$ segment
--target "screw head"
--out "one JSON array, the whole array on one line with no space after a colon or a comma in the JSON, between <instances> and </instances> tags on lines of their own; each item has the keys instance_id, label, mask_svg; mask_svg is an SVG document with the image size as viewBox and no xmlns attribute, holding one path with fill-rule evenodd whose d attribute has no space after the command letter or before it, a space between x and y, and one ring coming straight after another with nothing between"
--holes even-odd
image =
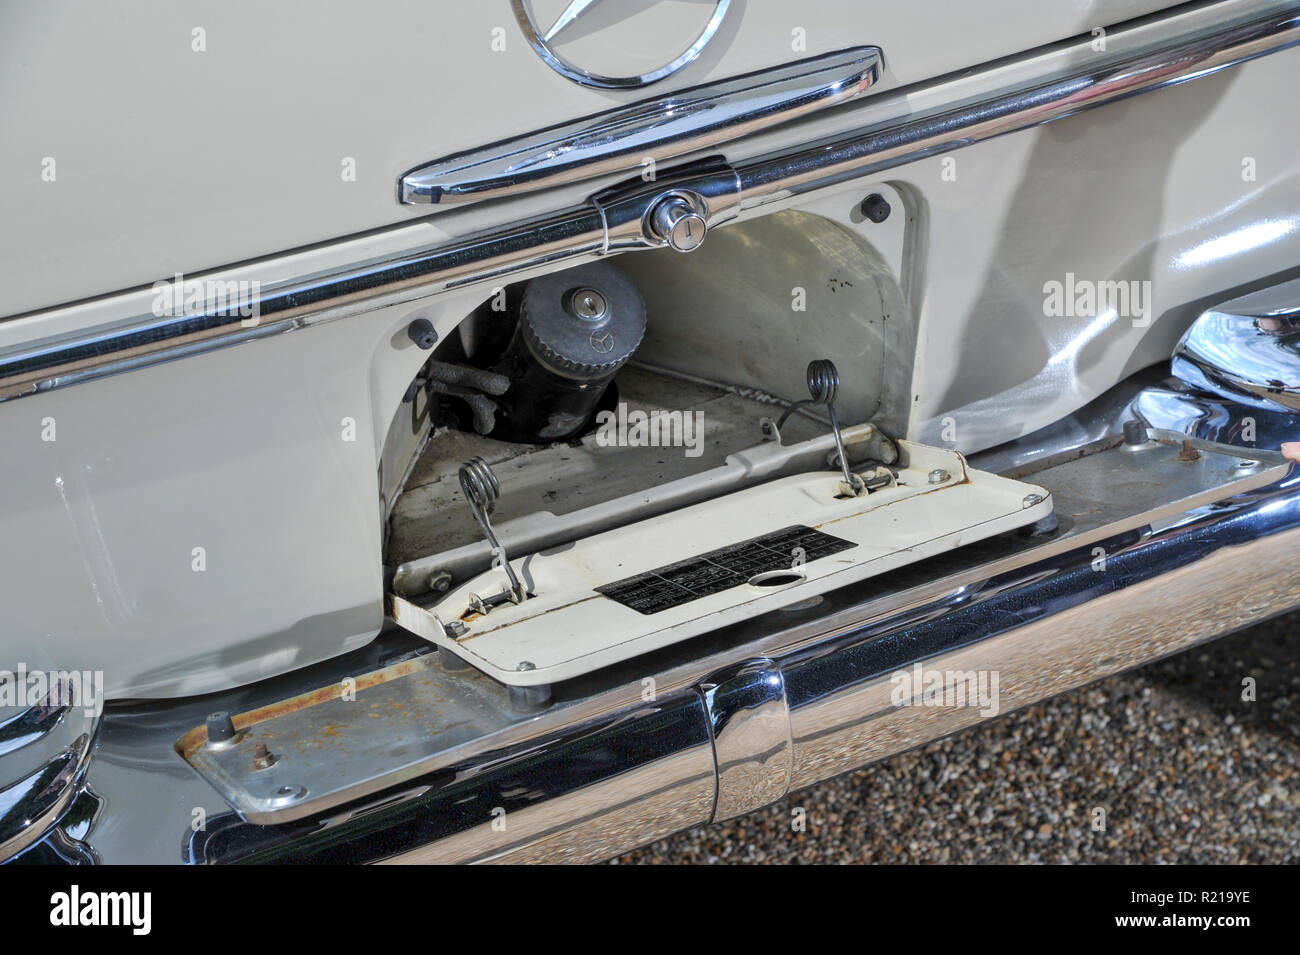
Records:
<instances>
[{"instance_id":1,"label":"screw head","mask_svg":"<svg viewBox=\"0 0 1300 955\"><path fill-rule=\"evenodd\" d=\"M1022 502L1023 508L1029 508L1041 503L1044 499L1042 496L1035 493L1032 493L1025 496Z\"/></svg>"},{"instance_id":2,"label":"screw head","mask_svg":"<svg viewBox=\"0 0 1300 955\"><path fill-rule=\"evenodd\" d=\"M929 472L928 479L930 484L935 485L944 483L950 479L951 475L946 469L937 468Z\"/></svg>"},{"instance_id":3,"label":"screw head","mask_svg":"<svg viewBox=\"0 0 1300 955\"><path fill-rule=\"evenodd\" d=\"M530 671L536 669L535 664L529 661L521 661L517 666L517 671Z\"/></svg>"},{"instance_id":4,"label":"screw head","mask_svg":"<svg viewBox=\"0 0 1300 955\"><path fill-rule=\"evenodd\" d=\"M270 801L273 805L282 806L301 799L307 795L308 791L306 787L299 785L285 785L278 788L272 796Z\"/></svg>"}]
</instances>

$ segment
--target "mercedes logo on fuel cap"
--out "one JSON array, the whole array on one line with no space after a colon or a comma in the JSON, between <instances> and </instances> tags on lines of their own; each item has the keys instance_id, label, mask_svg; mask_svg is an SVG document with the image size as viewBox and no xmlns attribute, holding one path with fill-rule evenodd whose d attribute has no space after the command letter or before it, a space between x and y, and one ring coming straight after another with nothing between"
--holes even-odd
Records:
<instances>
[{"instance_id":1,"label":"mercedes logo on fuel cap","mask_svg":"<svg viewBox=\"0 0 1300 955\"><path fill-rule=\"evenodd\" d=\"M511 0L515 16L534 50L553 69L575 82L598 88L617 89L643 87L667 77L694 60L718 32L732 0L660 0L648 3L644 0Z\"/></svg>"}]
</instances>

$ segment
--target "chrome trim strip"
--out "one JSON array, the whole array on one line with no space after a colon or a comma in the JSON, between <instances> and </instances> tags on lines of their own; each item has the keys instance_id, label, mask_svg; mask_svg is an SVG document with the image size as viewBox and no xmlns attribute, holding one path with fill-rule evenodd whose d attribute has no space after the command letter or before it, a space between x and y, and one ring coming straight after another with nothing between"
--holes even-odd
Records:
<instances>
[{"instance_id":1,"label":"chrome trim strip","mask_svg":"<svg viewBox=\"0 0 1300 955\"><path fill-rule=\"evenodd\" d=\"M278 285L264 291L255 302L232 302L220 312L209 311L173 318L148 315L112 326L0 351L0 402L46 391L370 311L381 305L397 304L444 291L603 251L605 244L604 220L598 208L580 207L565 214L453 244L437 246L396 257L364 262L340 272ZM256 306L257 322L249 326L244 306Z\"/></svg>"},{"instance_id":2,"label":"chrome trim strip","mask_svg":"<svg viewBox=\"0 0 1300 955\"><path fill-rule=\"evenodd\" d=\"M1153 48L1136 53L1100 54L1089 68L1001 93L992 98L954 108L933 109L896 126L871 131L856 137L818 145L780 157L767 157L739 165L745 209L884 170L1076 114L1108 102L1190 81L1300 43L1300 6L1282 2L1267 14L1163 41Z\"/></svg>"},{"instance_id":3,"label":"chrome trim strip","mask_svg":"<svg viewBox=\"0 0 1300 955\"><path fill-rule=\"evenodd\" d=\"M276 286L253 303L260 313L256 326L248 327L239 306L173 318L145 315L107 327L27 344L0 352L0 401L90 380L427 296L452 288L495 281L554 263L611 252L601 212L589 203L546 218ZM746 162L740 169L742 207L754 207L933 154L1036 125L1121 98L1198 77L1300 43L1300 2L1289 0L1261 16L1257 11L1215 27L1183 30L1136 54L1114 52L1123 45L1125 29L1110 34L1112 52L1093 55L1089 69L983 97L940 112L933 111L831 142ZM925 86L927 96L942 99L946 90L954 97L976 71ZM649 209L659 196L648 190L643 199ZM1090 37L1064 48L1087 50ZM1235 9L1233 0L1210 8ZM1175 22L1187 13L1174 12L1167 19Z\"/></svg>"},{"instance_id":4,"label":"chrome trim strip","mask_svg":"<svg viewBox=\"0 0 1300 955\"><path fill-rule=\"evenodd\" d=\"M485 147L448 156L405 173L398 183L399 201L443 206L523 194L567 183L615 174L639 172L647 155L660 167L670 161L844 103L865 93L879 78L882 57L877 47L859 47L674 93L662 98L642 101Z\"/></svg>"}]
</instances>

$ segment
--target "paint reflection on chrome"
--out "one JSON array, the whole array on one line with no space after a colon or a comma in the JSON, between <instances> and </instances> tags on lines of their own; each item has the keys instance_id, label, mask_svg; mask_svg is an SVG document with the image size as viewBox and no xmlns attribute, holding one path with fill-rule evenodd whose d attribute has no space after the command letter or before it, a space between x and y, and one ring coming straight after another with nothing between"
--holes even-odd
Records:
<instances>
[{"instance_id":1,"label":"paint reflection on chrome","mask_svg":"<svg viewBox=\"0 0 1300 955\"><path fill-rule=\"evenodd\" d=\"M1172 365L1175 374L1191 385L1217 395L1257 407L1300 410L1300 278L1237 298L1203 313L1185 333L1175 349Z\"/></svg>"},{"instance_id":2,"label":"paint reflection on chrome","mask_svg":"<svg viewBox=\"0 0 1300 955\"><path fill-rule=\"evenodd\" d=\"M740 816L780 799L790 788L793 756L789 710L784 679L780 667L769 660L755 660L711 677L702 684L714 737L717 777L717 799L713 819L720 821Z\"/></svg>"}]
</instances>

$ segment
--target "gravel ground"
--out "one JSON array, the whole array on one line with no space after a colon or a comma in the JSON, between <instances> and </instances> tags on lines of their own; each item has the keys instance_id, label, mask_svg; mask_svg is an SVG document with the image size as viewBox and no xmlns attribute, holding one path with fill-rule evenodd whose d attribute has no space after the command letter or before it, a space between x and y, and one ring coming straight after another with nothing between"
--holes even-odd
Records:
<instances>
[{"instance_id":1,"label":"gravel ground","mask_svg":"<svg viewBox=\"0 0 1300 955\"><path fill-rule=\"evenodd\" d=\"M801 792L739 820L696 828L626 855L617 863L1296 863L1300 858L1300 673L1293 636L1300 628L1300 613L1278 619L1003 718L977 730L946 739ZM1256 702L1242 700L1244 677L1255 678ZM806 831L793 832L791 822L798 808L805 810ZM1105 809L1105 829L1097 832L1092 825L1094 808Z\"/></svg>"}]
</instances>

